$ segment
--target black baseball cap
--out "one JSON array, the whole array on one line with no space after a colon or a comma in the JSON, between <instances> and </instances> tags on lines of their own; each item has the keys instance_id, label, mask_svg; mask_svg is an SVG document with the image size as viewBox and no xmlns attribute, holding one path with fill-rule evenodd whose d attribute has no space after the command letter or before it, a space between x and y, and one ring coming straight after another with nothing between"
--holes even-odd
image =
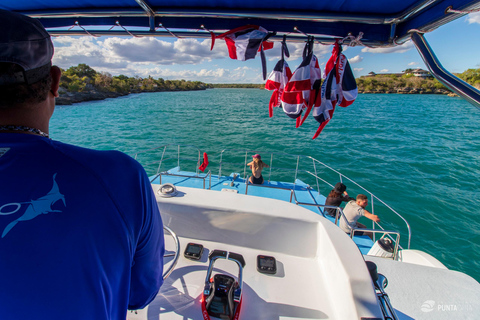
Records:
<instances>
[{"instance_id":1,"label":"black baseball cap","mask_svg":"<svg viewBox=\"0 0 480 320\"><path fill-rule=\"evenodd\" d=\"M12 75L0 74L0 85L8 85L21 83L32 84L46 77L50 71L54 48L50 36L41 23L37 20L21 14L4 10L0 10L0 62L14 63L20 66L23 70Z\"/></svg>"},{"instance_id":2,"label":"black baseball cap","mask_svg":"<svg viewBox=\"0 0 480 320\"><path fill-rule=\"evenodd\" d=\"M334 189L336 192L341 193L345 192L347 187L343 183L339 182L335 185Z\"/></svg>"}]
</instances>

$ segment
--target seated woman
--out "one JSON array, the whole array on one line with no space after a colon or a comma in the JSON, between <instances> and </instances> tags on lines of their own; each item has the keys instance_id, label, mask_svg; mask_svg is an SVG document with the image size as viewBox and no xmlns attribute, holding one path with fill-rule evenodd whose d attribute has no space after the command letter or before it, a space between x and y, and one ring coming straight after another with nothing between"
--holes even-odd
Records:
<instances>
[{"instance_id":1,"label":"seated woman","mask_svg":"<svg viewBox=\"0 0 480 320\"><path fill-rule=\"evenodd\" d=\"M347 186L340 182L338 182L328 195L325 204L326 205L339 207L342 202L347 202L351 200L356 200L353 198L348 196L348 194L346 191ZM335 218L337 210L333 208L326 208L325 213Z\"/></svg>"},{"instance_id":2,"label":"seated woman","mask_svg":"<svg viewBox=\"0 0 480 320\"><path fill-rule=\"evenodd\" d=\"M253 184L263 184L264 180L261 173L263 168L265 167L269 167L268 165L261 160L261 156L258 154L252 155L253 159L254 160L250 162L246 165L251 168L252 172L252 176L249 178L249 182Z\"/></svg>"}]
</instances>

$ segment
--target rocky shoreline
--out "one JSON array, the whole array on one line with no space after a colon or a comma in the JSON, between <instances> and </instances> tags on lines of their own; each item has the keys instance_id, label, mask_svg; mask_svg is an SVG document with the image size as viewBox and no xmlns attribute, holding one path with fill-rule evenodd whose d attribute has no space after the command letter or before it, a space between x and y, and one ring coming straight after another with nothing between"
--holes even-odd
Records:
<instances>
[{"instance_id":1,"label":"rocky shoreline","mask_svg":"<svg viewBox=\"0 0 480 320\"><path fill-rule=\"evenodd\" d=\"M56 100L56 105L71 105L75 103L84 102L88 101L103 100L109 98L115 98L127 95L131 93L104 92L93 91L91 92L61 92L59 97Z\"/></svg>"},{"instance_id":2,"label":"rocky shoreline","mask_svg":"<svg viewBox=\"0 0 480 320\"><path fill-rule=\"evenodd\" d=\"M56 100L56 105L71 105L75 103L85 102L90 101L103 100L109 98L115 98L128 95L130 94L148 92L161 92L166 90L140 91L142 90L121 93L117 92L105 92L93 90L85 92L69 92L64 90L59 91L60 96ZM206 88L196 89L197 90L205 90ZM170 90L173 91L186 91L184 90ZM195 89L192 89L188 91L195 91Z\"/></svg>"},{"instance_id":3,"label":"rocky shoreline","mask_svg":"<svg viewBox=\"0 0 480 320\"><path fill-rule=\"evenodd\" d=\"M86 92L68 92L66 91L60 92L60 96L56 100L56 105L71 105L75 103L90 101L103 100L109 98L115 98L128 95L132 93L141 93L142 91L134 92L121 93L115 92L107 92L93 91ZM387 94L440 94L452 96L457 96L450 91L441 89L432 90L428 90L413 88L401 88L394 91L384 90L378 89L380 90L370 91L359 90L359 93L370 94L386 93ZM155 91L143 91L144 92L157 92Z\"/></svg>"}]
</instances>

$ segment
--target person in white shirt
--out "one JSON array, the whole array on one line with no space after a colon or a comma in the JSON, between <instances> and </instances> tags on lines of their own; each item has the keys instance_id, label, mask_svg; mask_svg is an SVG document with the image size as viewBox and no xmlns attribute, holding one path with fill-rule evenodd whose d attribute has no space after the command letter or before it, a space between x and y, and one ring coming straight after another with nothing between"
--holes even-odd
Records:
<instances>
[{"instance_id":1,"label":"person in white shirt","mask_svg":"<svg viewBox=\"0 0 480 320\"><path fill-rule=\"evenodd\" d=\"M364 216L369 219L376 222L381 222L378 216L371 213L365 209L368 204L368 199L366 195L362 194L358 194L355 200L349 201L343 210L344 215L346 219L340 219L340 228L345 232L349 234L351 233L352 228L366 228L366 226L358 222L357 222L360 217ZM364 234L370 236L372 239L371 233L355 232L355 235L362 235Z\"/></svg>"}]
</instances>

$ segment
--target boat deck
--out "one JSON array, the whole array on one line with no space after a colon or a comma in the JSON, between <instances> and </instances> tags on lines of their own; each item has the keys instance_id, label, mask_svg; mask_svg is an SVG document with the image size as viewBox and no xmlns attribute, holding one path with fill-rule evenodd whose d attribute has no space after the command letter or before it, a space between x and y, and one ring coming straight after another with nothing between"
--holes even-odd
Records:
<instances>
[{"instance_id":1,"label":"boat deck","mask_svg":"<svg viewBox=\"0 0 480 320\"><path fill-rule=\"evenodd\" d=\"M172 177L168 180L163 176L162 184L176 182L177 192L165 198L160 191L162 187L157 183L152 184L164 225L173 230L178 237L179 259L154 301L146 309L128 312L127 320L180 319L202 319L202 295L205 283L209 276L209 258L216 249L227 253L229 258L232 253L242 256L245 262L239 277L239 266L230 260L219 259L212 268L213 273L231 276L242 283L242 305L240 319L276 319L280 320L295 319L346 319L379 318L380 314L370 276L365 268L357 268L365 262L363 257L344 232L315 212L284 201L221 191L223 184L212 179L212 185L217 184L217 189L205 190L201 187L195 188L178 185L198 178ZM257 269L257 256L275 257L277 269L274 274L263 273ZM188 242L204 246L203 253L198 261L189 259L184 255ZM176 251L172 238L165 234L165 246L168 254ZM165 268L169 267L171 263L167 258ZM336 299L340 296L347 300Z\"/></svg>"},{"instance_id":2,"label":"boat deck","mask_svg":"<svg viewBox=\"0 0 480 320\"><path fill-rule=\"evenodd\" d=\"M245 179L240 177L239 173L233 173L228 176L209 175L202 173L197 174L193 172L181 171L176 167L161 175L161 180L159 175L152 180L152 184L164 184L169 183L179 187L185 187L203 189L209 189L214 191L231 192L272 199L295 203L322 216L333 223L335 223L335 219L328 215L324 215L322 206L325 204L326 197L320 194L309 185L298 179L293 183L273 181L265 181L263 185L246 184ZM367 254L374 243L368 236L354 236L353 239L362 254Z\"/></svg>"}]
</instances>

